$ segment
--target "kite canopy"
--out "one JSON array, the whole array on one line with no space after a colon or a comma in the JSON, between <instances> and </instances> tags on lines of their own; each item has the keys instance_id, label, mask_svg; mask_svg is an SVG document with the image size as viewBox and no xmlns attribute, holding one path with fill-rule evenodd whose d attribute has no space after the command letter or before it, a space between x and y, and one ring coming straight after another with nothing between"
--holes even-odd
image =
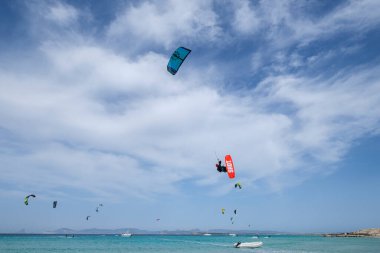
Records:
<instances>
[{"instance_id":1,"label":"kite canopy","mask_svg":"<svg viewBox=\"0 0 380 253\"><path fill-rule=\"evenodd\" d=\"M170 59L167 66L168 73L169 72L173 75L175 75L186 58L189 54L190 54L191 50L183 47L180 47L176 49L170 58Z\"/></svg>"},{"instance_id":2,"label":"kite canopy","mask_svg":"<svg viewBox=\"0 0 380 253\"><path fill-rule=\"evenodd\" d=\"M88 219L92 216L88 216L87 215L86 220L90 220Z\"/></svg>"},{"instance_id":3,"label":"kite canopy","mask_svg":"<svg viewBox=\"0 0 380 253\"><path fill-rule=\"evenodd\" d=\"M56 208L57 204L57 201L54 201L53 204L53 208Z\"/></svg>"},{"instance_id":4,"label":"kite canopy","mask_svg":"<svg viewBox=\"0 0 380 253\"><path fill-rule=\"evenodd\" d=\"M31 197L35 198L36 196L33 194L31 194L27 196L24 198L24 201L25 205L28 205L29 197Z\"/></svg>"},{"instance_id":5,"label":"kite canopy","mask_svg":"<svg viewBox=\"0 0 380 253\"><path fill-rule=\"evenodd\" d=\"M242 189L242 187L240 183L236 183L235 186L235 188L239 187L239 189Z\"/></svg>"},{"instance_id":6,"label":"kite canopy","mask_svg":"<svg viewBox=\"0 0 380 253\"><path fill-rule=\"evenodd\" d=\"M223 215L225 212L225 208L222 208L221 210Z\"/></svg>"}]
</instances>

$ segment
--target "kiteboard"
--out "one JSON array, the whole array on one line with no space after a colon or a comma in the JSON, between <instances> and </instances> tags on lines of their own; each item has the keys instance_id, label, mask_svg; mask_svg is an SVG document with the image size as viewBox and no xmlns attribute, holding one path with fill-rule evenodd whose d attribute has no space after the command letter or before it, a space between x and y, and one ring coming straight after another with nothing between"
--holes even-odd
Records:
<instances>
[{"instance_id":1,"label":"kiteboard","mask_svg":"<svg viewBox=\"0 0 380 253\"><path fill-rule=\"evenodd\" d=\"M226 164L227 173L229 177L230 179L231 177L231 179L235 177L235 171L232 159L230 155L229 154L225 156L225 166Z\"/></svg>"}]
</instances>

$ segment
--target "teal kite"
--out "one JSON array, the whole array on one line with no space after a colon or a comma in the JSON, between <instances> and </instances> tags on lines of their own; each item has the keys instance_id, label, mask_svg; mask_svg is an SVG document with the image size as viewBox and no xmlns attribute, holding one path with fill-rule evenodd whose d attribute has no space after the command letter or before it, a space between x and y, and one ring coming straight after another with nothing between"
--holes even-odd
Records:
<instances>
[{"instance_id":1,"label":"teal kite","mask_svg":"<svg viewBox=\"0 0 380 253\"><path fill-rule=\"evenodd\" d=\"M167 66L168 73L169 72L173 75L175 75L186 58L189 54L190 54L191 50L183 47L180 47L176 49L170 58L170 59Z\"/></svg>"}]
</instances>

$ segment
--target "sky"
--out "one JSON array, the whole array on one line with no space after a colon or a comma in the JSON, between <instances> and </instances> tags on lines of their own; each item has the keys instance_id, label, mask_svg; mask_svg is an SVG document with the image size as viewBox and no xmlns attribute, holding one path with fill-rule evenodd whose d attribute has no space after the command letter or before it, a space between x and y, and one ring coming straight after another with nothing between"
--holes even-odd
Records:
<instances>
[{"instance_id":1,"label":"sky","mask_svg":"<svg viewBox=\"0 0 380 253\"><path fill-rule=\"evenodd\" d=\"M170 0L126 1L54 0L38 1L4 0L0 5L0 232L45 232L64 227L75 229L132 227L151 230L200 229L243 229L309 233L349 231L380 226L380 124L380 2L376 0L350 1L324 1ZM165 69L172 52L180 45L193 50L174 77ZM236 172L234 180L216 171L215 162L227 154L232 156ZM28 206L24 206L24 196L36 194ZM104 205L98 213L94 211L100 202ZM242 189L233 188L236 182L241 182ZM51 208L54 200L58 201L57 209Z\"/></svg>"}]
</instances>

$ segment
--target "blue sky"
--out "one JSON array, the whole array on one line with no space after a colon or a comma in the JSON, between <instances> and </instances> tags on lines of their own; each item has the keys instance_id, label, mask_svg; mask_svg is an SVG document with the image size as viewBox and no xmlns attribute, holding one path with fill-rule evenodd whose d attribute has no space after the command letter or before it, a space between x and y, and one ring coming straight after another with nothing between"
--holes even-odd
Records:
<instances>
[{"instance_id":1,"label":"blue sky","mask_svg":"<svg viewBox=\"0 0 380 253\"><path fill-rule=\"evenodd\" d=\"M346 231L380 226L379 144L380 98L380 2L375 0L359 1L192 1L161 0L154 1L0 1L0 214L2 218L0 232L14 232L23 229L30 232L40 232L65 227L77 229L134 227L156 230L163 229L222 228L272 230L295 232L315 232ZM192 52L175 77L165 71L170 54L179 46L190 48ZM231 153L236 169L236 179L232 180L215 170L216 154L219 158ZM23 204L24 196L33 193L37 195L28 207ZM233 225L229 219L233 209L239 209ZM99 202L105 206L99 214L94 211ZM244 189L237 191L232 187L240 181ZM57 210L50 207L53 200L59 201ZM226 208L226 215L221 215L220 208ZM93 216L89 222L84 219L87 215Z\"/></svg>"}]
</instances>

